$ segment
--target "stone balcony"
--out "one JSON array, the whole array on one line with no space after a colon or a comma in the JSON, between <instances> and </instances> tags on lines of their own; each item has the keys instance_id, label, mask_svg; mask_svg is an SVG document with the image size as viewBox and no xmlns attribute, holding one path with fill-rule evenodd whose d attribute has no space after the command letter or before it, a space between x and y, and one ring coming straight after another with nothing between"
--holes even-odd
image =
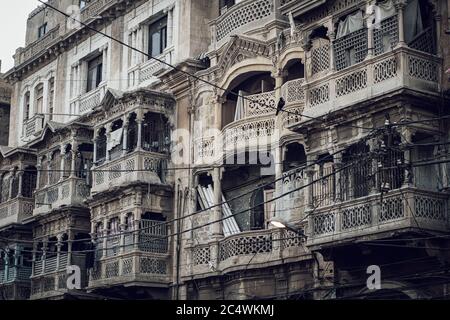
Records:
<instances>
[{"instance_id":1,"label":"stone balcony","mask_svg":"<svg viewBox=\"0 0 450 320\"><path fill-rule=\"evenodd\" d=\"M93 0L88 3L85 7L81 9L80 15L80 19L83 23L87 23L99 16L101 13L109 9L113 6L119 1L115 0Z\"/></svg>"},{"instance_id":2,"label":"stone balcony","mask_svg":"<svg viewBox=\"0 0 450 320\"><path fill-rule=\"evenodd\" d=\"M409 89L419 92L437 95L439 88L439 76L441 72L441 59L437 56L406 47L398 47L393 50L365 60L339 71L329 72L322 76L308 80L305 87L306 105L303 113L305 117L292 126L295 127L308 120L308 117L317 117L368 101L396 91L400 89Z\"/></svg>"},{"instance_id":3,"label":"stone balcony","mask_svg":"<svg viewBox=\"0 0 450 320\"><path fill-rule=\"evenodd\" d=\"M0 270L0 285L6 285L6 284L18 281L26 281L26 282L30 281L31 271L31 267L21 266L11 266L13 267L6 268L2 270Z\"/></svg>"},{"instance_id":4,"label":"stone balcony","mask_svg":"<svg viewBox=\"0 0 450 320\"><path fill-rule=\"evenodd\" d=\"M134 183L159 184L166 184L166 177L164 168L168 160L168 156L163 154L146 151L134 151L119 158L99 165L93 168L93 184L91 192L94 194L110 190L111 188Z\"/></svg>"},{"instance_id":5,"label":"stone balcony","mask_svg":"<svg viewBox=\"0 0 450 320\"><path fill-rule=\"evenodd\" d=\"M26 139L32 139L42 131L44 124L44 118L45 118L43 114L36 114L31 118L29 119L24 121L23 126L23 132L22 136Z\"/></svg>"},{"instance_id":6,"label":"stone balcony","mask_svg":"<svg viewBox=\"0 0 450 320\"><path fill-rule=\"evenodd\" d=\"M92 111L95 107L99 106L102 100L105 95L107 87L106 82L102 82L97 88L91 91L76 97L70 101L70 106L71 114L78 115L82 115Z\"/></svg>"},{"instance_id":7,"label":"stone balcony","mask_svg":"<svg viewBox=\"0 0 450 320\"><path fill-rule=\"evenodd\" d=\"M191 259L192 269L189 273L203 278L204 274L213 273L223 274L239 270L245 270L256 266L258 267L267 266L308 259L311 255L305 250L304 243L304 238L284 229L266 229L262 230L248 231L229 236L218 241L214 241L207 244L195 245L191 248Z\"/></svg>"},{"instance_id":8,"label":"stone balcony","mask_svg":"<svg viewBox=\"0 0 450 320\"><path fill-rule=\"evenodd\" d=\"M255 30L263 28L268 22L275 20L278 11L278 7L279 0L245 0L236 4L229 8L218 17L210 22L212 38L212 48L219 48L228 40L229 36L236 34L245 34Z\"/></svg>"},{"instance_id":9,"label":"stone balcony","mask_svg":"<svg viewBox=\"0 0 450 320\"><path fill-rule=\"evenodd\" d=\"M7 225L12 224L21 223L25 219L31 217L33 213L34 203L34 199L27 198L21 197L16 197L18 198L11 199L7 201L0 204L0 228Z\"/></svg>"},{"instance_id":10,"label":"stone balcony","mask_svg":"<svg viewBox=\"0 0 450 320\"><path fill-rule=\"evenodd\" d=\"M375 194L348 201L335 203L317 208L309 213L308 223L309 227L307 245L312 249L340 245L358 240L368 240L380 238L388 234L405 230L417 229L423 231L446 232L450 229L448 205L448 195L444 193L425 191L410 187L391 191L383 195Z\"/></svg>"},{"instance_id":11,"label":"stone balcony","mask_svg":"<svg viewBox=\"0 0 450 320\"><path fill-rule=\"evenodd\" d=\"M138 86L152 79L157 79L154 77L168 68L168 66L154 59L150 59L133 67L129 69L128 74L128 87L132 88L133 87ZM156 58L169 64L172 64L174 55L174 47L172 46L167 48L166 48L162 54L156 57Z\"/></svg>"},{"instance_id":12,"label":"stone balcony","mask_svg":"<svg viewBox=\"0 0 450 320\"><path fill-rule=\"evenodd\" d=\"M197 164L202 164L209 163L220 160L224 152L229 152L238 149L256 149L260 147L267 147L278 141L277 128L275 113L277 104L275 100L275 91L267 92L246 96L242 118L226 125L219 136L206 136L195 139L196 156L195 160ZM281 123L282 129L286 129L291 125L300 121L305 104L304 78L301 78L288 81L282 85L280 94L286 102L284 110L288 111L281 114Z\"/></svg>"},{"instance_id":13,"label":"stone balcony","mask_svg":"<svg viewBox=\"0 0 450 320\"><path fill-rule=\"evenodd\" d=\"M168 254L161 254L138 251L132 251L117 256L105 258L98 262L96 268L89 271L89 289L93 289L105 286L109 287L113 285L121 285L128 283L145 282L147 285L159 287L168 287L171 281L170 270L170 258Z\"/></svg>"},{"instance_id":14,"label":"stone balcony","mask_svg":"<svg viewBox=\"0 0 450 320\"><path fill-rule=\"evenodd\" d=\"M55 184L38 189L35 193L35 208L33 211L33 215L37 215L44 214L56 209L73 206L74 207L85 207L84 201L90 195L90 189L85 179L74 177L70 177L62 180Z\"/></svg>"},{"instance_id":15,"label":"stone balcony","mask_svg":"<svg viewBox=\"0 0 450 320\"><path fill-rule=\"evenodd\" d=\"M50 30L41 38L31 43L27 47L18 49L14 57L16 66L21 64L45 52L50 47L57 43L61 39L60 34L60 28L61 27L57 26Z\"/></svg>"},{"instance_id":16,"label":"stone balcony","mask_svg":"<svg viewBox=\"0 0 450 320\"><path fill-rule=\"evenodd\" d=\"M34 300L37 299L46 299L59 296L69 291L67 288L67 265L76 265L80 267L81 271L81 286L85 287L87 283L86 274L86 256L83 254L77 254L71 253L69 258L69 253L60 253L59 256L55 256L44 260L33 261L31 281L31 295L30 299Z\"/></svg>"}]
</instances>

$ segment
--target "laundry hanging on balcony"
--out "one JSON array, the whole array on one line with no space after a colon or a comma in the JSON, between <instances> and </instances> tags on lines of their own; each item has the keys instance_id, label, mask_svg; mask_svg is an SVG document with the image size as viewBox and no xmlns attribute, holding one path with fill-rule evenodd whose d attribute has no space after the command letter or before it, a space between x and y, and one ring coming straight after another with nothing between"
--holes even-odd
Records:
<instances>
[{"instance_id":1,"label":"laundry hanging on balcony","mask_svg":"<svg viewBox=\"0 0 450 320\"><path fill-rule=\"evenodd\" d=\"M248 94L245 91L239 90L238 95L235 113L234 121L240 120L241 119L245 117L245 105L246 101L244 97Z\"/></svg>"},{"instance_id":2,"label":"laundry hanging on balcony","mask_svg":"<svg viewBox=\"0 0 450 320\"><path fill-rule=\"evenodd\" d=\"M364 26L362 11L358 11L356 14L347 16L344 21L339 22L336 38L338 39L363 28Z\"/></svg>"},{"instance_id":3,"label":"laundry hanging on balcony","mask_svg":"<svg viewBox=\"0 0 450 320\"><path fill-rule=\"evenodd\" d=\"M396 12L394 4L392 0L387 1L376 4L376 9L377 11L375 12L377 21L375 21L375 23L380 22L396 14Z\"/></svg>"},{"instance_id":4,"label":"laundry hanging on balcony","mask_svg":"<svg viewBox=\"0 0 450 320\"><path fill-rule=\"evenodd\" d=\"M121 144L122 140L123 132L123 128L120 128L116 130L111 132L107 144L107 150L110 151L115 147L120 144Z\"/></svg>"},{"instance_id":5,"label":"laundry hanging on balcony","mask_svg":"<svg viewBox=\"0 0 450 320\"><path fill-rule=\"evenodd\" d=\"M224 236L228 236L234 234L240 233L241 232L229 205L226 200L222 193L222 209L223 217L229 217L223 220L222 223ZM202 210L206 208L212 207L214 204L214 190L212 185L208 185L207 187L202 186L198 186L197 190L198 190L199 199L199 203Z\"/></svg>"},{"instance_id":6,"label":"laundry hanging on balcony","mask_svg":"<svg viewBox=\"0 0 450 320\"><path fill-rule=\"evenodd\" d=\"M414 38L424 30L423 27L421 12L420 6L418 0L409 1L404 10L404 36L405 40L408 44L414 40Z\"/></svg>"}]
</instances>

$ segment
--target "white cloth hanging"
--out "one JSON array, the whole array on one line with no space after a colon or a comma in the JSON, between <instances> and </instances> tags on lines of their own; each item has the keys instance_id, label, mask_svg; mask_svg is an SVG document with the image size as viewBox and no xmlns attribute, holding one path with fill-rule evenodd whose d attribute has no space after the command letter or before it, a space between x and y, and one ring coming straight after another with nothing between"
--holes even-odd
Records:
<instances>
[{"instance_id":1,"label":"white cloth hanging","mask_svg":"<svg viewBox=\"0 0 450 320\"><path fill-rule=\"evenodd\" d=\"M409 0L404 10L404 36L406 43L410 43L415 37L423 31L423 26L420 7L418 0Z\"/></svg>"},{"instance_id":2,"label":"white cloth hanging","mask_svg":"<svg viewBox=\"0 0 450 320\"><path fill-rule=\"evenodd\" d=\"M120 144L121 144L122 140L123 132L123 128L120 128L110 133L110 136L107 143L107 150L109 151L113 149L116 146Z\"/></svg>"},{"instance_id":3,"label":"white cloth hanging","mask_svg":"<svg viewBox=\"0 0 450 320\"><path fill-rule=\"evenodd\" d=\"M377 4L376 9L377 11L375 12L377 21L375 21L376 23L386 19L396 14L396 12L394 4L392 0L389 0L384 2Z\"/></svg>"},{"instance_id":4,"label":"white cloth hanging","mask_svg":"<svg viewBox=\"0 0 450 320\"><path fill-rule=\"evenodd\" d=\"M337 34L336 38L338 39L363 28L364 27L362 11L359 11L353 15L350 15L345 18L345 20L340 22L338 26Z\"/></svg>"}]
</instances>

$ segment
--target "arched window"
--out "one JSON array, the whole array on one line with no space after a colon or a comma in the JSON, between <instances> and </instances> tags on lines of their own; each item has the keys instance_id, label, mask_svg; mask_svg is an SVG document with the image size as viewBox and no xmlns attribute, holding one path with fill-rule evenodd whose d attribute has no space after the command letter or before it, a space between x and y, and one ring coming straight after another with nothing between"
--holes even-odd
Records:
<instances>
[{"instance_id":1,"label":"arched window","mask_svg":"<svg viewBox=\"0 0 450 320\"><path fill-rule=\"evenodd\" d=\"M33 197L33 193L36 188L37 176L37 169L34 167L27 167L24 172L22 180L22 194L24 197L31 198Z\"/></svg>"},{"instance_id":2,"label":"arched window","mask_svg":"<svg viewBox=\"0 0 450 320\"><path fill-rule=\"evenodd\" d=\"M24 119L25 121L29 119L30 117L30 93L31 92L27 91L24 96L24 103L23 107L24 111Z\"/></svg>"},{"instance_id":3,"label":"arched window","mask_svg":"<svg viewBox=\"0 0 450 320\"><path fill-rule=\"evenodd\" d=\"M17 197L18 196L19 188L19 176L16 167L16 170L12 176L11 177L12 181L11 186L11 198L13 199Z\"/></svg>"},{"instance_id":4,"label":"arched window","mask_svg":"<svg viewBox=\"0 0 450 320\"><path fill-rule=\"evenodd\" d=\"M43 102L44 90L42 82L35 87L34 96L34 106L35 113L42 113L43 111Z\"/></svg>"},{"instance_id":5,"label":"arched window","mask_svg":"<svg viewBox=\"0 0 450 320\"><path fill-rule=\"evenodd\" d=\"M63 173L64 177L69 177L71 172L72 162L72 146L69 144L68 144L65 149L64 162L64 171Z\"/></svg>"},{"instance_id":6,"label":"arched window","mask_svg":"<svg viewBox=\"0 0 450 320\"><path fill-rule=\"evenodd\" d=\"M133 113L130 117L128 125L127 138L127 152L131 152L134 151L137 145L138 132L138 128L136 120L136 114Z\"/></svg>"},{"instance_id":7,"label":"arched window","mask_svg":"<svg viewBox=\"0 0 450 320\"><path fill-rule=\"evenodd\" d=\"M0 202L2 202L2 203L8 200L9 196L10 182L10 178L9 173L5 173L1 178L1 187Z\"/></svg>"},{"instance_id":8,"label":"arched window","mask_svg":"<svg viewBox=\"0 0 450 320\"><path fill-rule=\"evenodd\" d=\"M59 149L55 151L54 151L51 159L49 168L50 172L50 184L55 184L59 181L61 174L60 169L61 171L61 153Z\"/></svg>"},{"instance_id":9,"label":"arched window","mask_svg":"<svg viewBox=\"0 0 450 320\"><path fill-rule=\"evenodd\" d=\"M39 186L42 187L43 187L48 184L48 158L44 156L42 159L41 164L41 169L39 180Z\"/></svg>"},{"instance_id":10,"label":"arched window","mask_svg":"<svg viewBox=\"0 0 450 320\"><path fill-rule=\"evenodd\" d=\"M144 118L142 134L142 144L143 149L148 151L161 153L165 153L169 151L168 147L170 140L170 132L167 120L163 115L152 113L147 113Z\"/></svg>"},{"instance_id":11,"label":"arched window","mask_svg":"<svg viewBox=\"0 0 450 320\"><path fill-rule=\"evenodd\" d=\"M255 191L252 197L252 206L253 208L251 212L250 221L250 226L251 230L259 230L264 228L264 218L265 214L264 209L264 192L262 189L258 189L260 190Z\"/></svg>"},{"instance_id":12,"label":"arched window","mask_svg":"<svg viewBox=\"0 0 450 320\"><path fill-rule=\"evenodd\" d=\"M106 142L107 144L106 129L104 128L100 128L98 136L96 140L96 161L100 163L104 161L106 157L107 147Z\"/></svg>"}]
</instances>

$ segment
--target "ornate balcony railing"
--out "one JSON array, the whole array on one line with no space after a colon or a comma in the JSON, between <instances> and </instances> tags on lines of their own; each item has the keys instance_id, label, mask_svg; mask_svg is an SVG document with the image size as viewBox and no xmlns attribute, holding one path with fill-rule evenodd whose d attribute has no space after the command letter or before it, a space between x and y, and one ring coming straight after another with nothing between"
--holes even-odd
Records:
<instances>
[{"instance_id":1,"label":"ornate balcony railing","mask_svg":"<svg viewBox=\"0 0 450 320\"><path fill-rule=\"evenodd\" d=\"M161 254L141 252L131 252L118 256L105 258L97 262L93 269L89 269L89 288L105 286L110 286L116 284L122 284L126 282L146 282L157 283L160 285L169 285L170 281L170 259L168 254Z\"/></svg>"},{"instance_id":2,"label":"ornate balcony railing","mask_svg":"<svg viewBox=\"0 0 450 320\"><path fill-rule=\"evenodd\" d=\"M139 182L158 184L166 184L166 178L164 168L168 160L167 156L163 154L144 151L135 151L119 158L105 163L93 168L93 179L92 194L96 193L106 191L113 187L135 182Z\"/></svg>"},{"instance_id":3,"label":"ornate balcony railing","mask_svg":"<svg viewBox=\"0 0 450 320\"><path fill-rule=\"evenodd\" d=\"M306 86L307 103L303 114L312 117L316 117L337 109L372 99L377 96L403 88L409 87L417 91L436 93L438 89L439 76L441 68L441 59L436 56L405 47L400 47L391 51L366 60L339 71L310 82Z\"/></svg>"},{"instance_id":4,"label":"ornate balcony railing","mask_svg":"<svg viewBox=\"0 0 450 320\"><path fill-rule=\"evenodd\" d=\"M102 82L99 87L93 90L75 98L71 100L70 105L70 109L73 114L80 115L84 114L90 111L96 107L99 106L106 92L106 82Z\"/></svg>"},{"instance_id":5,"label":"ornate balcony railing","mask_svg":"<svg viewBox=\"0 0 450 320\"><path fill-rule=\"evenodd\" d=\"M167 65L161 62L157 61L153 59L149 59L149 60L136 66L132 68L128 71L128 87L133 87L151 79L161 72L167 69ZM174 48L173 46L164 50L164 51L161 55L156 58L167 63L172 64L174 52Z\"/></svg>"},{"instance_id":6,"label":"ornate balcony railing","mask_svg":"<svg viewBox=\"0 0 450 320\"><path fill-rule=\"evenodd\" d=\"M413 188L401 188L390 192L382 197L378 193L353 200L333 204L315 210L309 217L308 245L315 246L330 242L369 236L384 232L409 228L417 228L435 231L448 231L449 227L448 196L441 193L424 191Z\"/></svg>"},{"instance_id":7,"label":"ornate balcony railing","mask_svg":"<svg viewBox=\"0 0 450 320\"><path fill-rule=\"evenodd\" d=\"M28 138L33 137L37 134L38 134L42 131L44 123L44 115L42 114L36 114L31 118L29 119L24 121L23 126L23 137Z\"/></svg>"},{"instance_id":8,"label":"ornate balcony railing","mask_svg":"<svg viewBox=\"0 0 450 320\"><path fill-rule=\"evenodd\" d=\"M244 117L250 117L259 116L269 114L274 114L276 109L275 91L269 91L271 92L266 92L247 96L244 102Z\"/></svg>"},{"instance_id":9,"label":"ornate balcony railing","mask_svg":"<svg viewBox=\"0 0 450 320\"><path fill-rule=\"evenodd\" d=\"M82 9L81 10L81 17L80 17L82 22L85 23L91 19L95 18L111 4L114 2L117 2L117 0L93 0Z\"/></svg>"},{"instance_id":10,"label":"ornate balcony railing","mask_svg":"<svg viewBox=\"0 0 450 320\"><path fill-rule=\"evenodd\" d=\"M7 226L5 225L16 223L20 223L24 219L32 216L33 212L34 204L34 199L19 197L15 198L7 201L0 204L0 227Z\"/></svg>"},{"instance_id":11,"label":"ornate balcony railing","mask_svg":"<svg viewBox=\"0 0 450 320\"><path fill-rule=\"evenodd\" d=\"M276 5L277 0L244 0L228 9L216 19L211 22L212 33L218 43L223 43L227 36L238 33L243 33L253 28L260 28L264 20L272 19L275 17Z\"/></svg>"},{"instance_id":12,"label":"ornate balcony railing","mask_svg":"<svg viewBox=\"0 0 450 320\"><path fill-rule=\"evenodd\" d=\"M81 287L83 288L87 286L86 268L85 270L86 262L86 255L78 253L60 253L59 257L57 256L33 262L33 272L31 278L31 299L43 299L54 296L60 295L69 291L67 288L67 271L66 269L69 264L79 266L81 270Z\"/></svg>"},{"instance_id":13,"label":"ornate balcony railing","mask_svg":"<svg viewBox=\"0 0 450 320\"><path fill-rule=\"evenodd\" d=\"M59 40L60 30L59 26L57 26L52 29L48 31L46 35L30 44L20 51L18 53L15 57L15 65L18 65L26 61L35 57L46 50L52 45L56 43Z\"/></svg>"},{"instance_id":14,"label":"ornate balcony railing","mask_svg":"<svg viewBox=\"0 0 450 320\"><path fill-rule=\"evenodd\" d=\"M85 179L74 177L69 177L53 185L38 189L35 194L35 208L33 212L34 215L50 212L51 210L65 206L85 206L84 202L90 194L90 189Z\"/></svg>"},{"instance_id":15,"label":"ornate balcony railing","mask_svg":"<svg viewBox=\"0 0 450 320\"><path fill-rule=\"evenodd\" d=\"M0 284L4 284L13 282L18 281L28 281L30 280L31 272L31 267L23 266L12 266L10 267L5 267L4 269L0 270Z\"/></svg>"},{"instance_id":16,"label":"ornate balcony railing","mask_svg":"<svg viewBox=\"0 0 450 320\"><path fill-rule=\"evenodd\" d=\"M265 229L239 233L225 238L217 242L212 242L208 244L195 245L191 251L191 256L194 274L207 273L213 269L217 272L227 272L244 268L251 268L250 264L259 265L266 263L276 263L278 260L281 264L283 259L294 258L302 258L303 255L307 254L304 248L304 238L290 231L283 229ZM217 259L212 258L217 256ZM215 267L211 269L211 266Z\"/></svg>"}]
</instances>

